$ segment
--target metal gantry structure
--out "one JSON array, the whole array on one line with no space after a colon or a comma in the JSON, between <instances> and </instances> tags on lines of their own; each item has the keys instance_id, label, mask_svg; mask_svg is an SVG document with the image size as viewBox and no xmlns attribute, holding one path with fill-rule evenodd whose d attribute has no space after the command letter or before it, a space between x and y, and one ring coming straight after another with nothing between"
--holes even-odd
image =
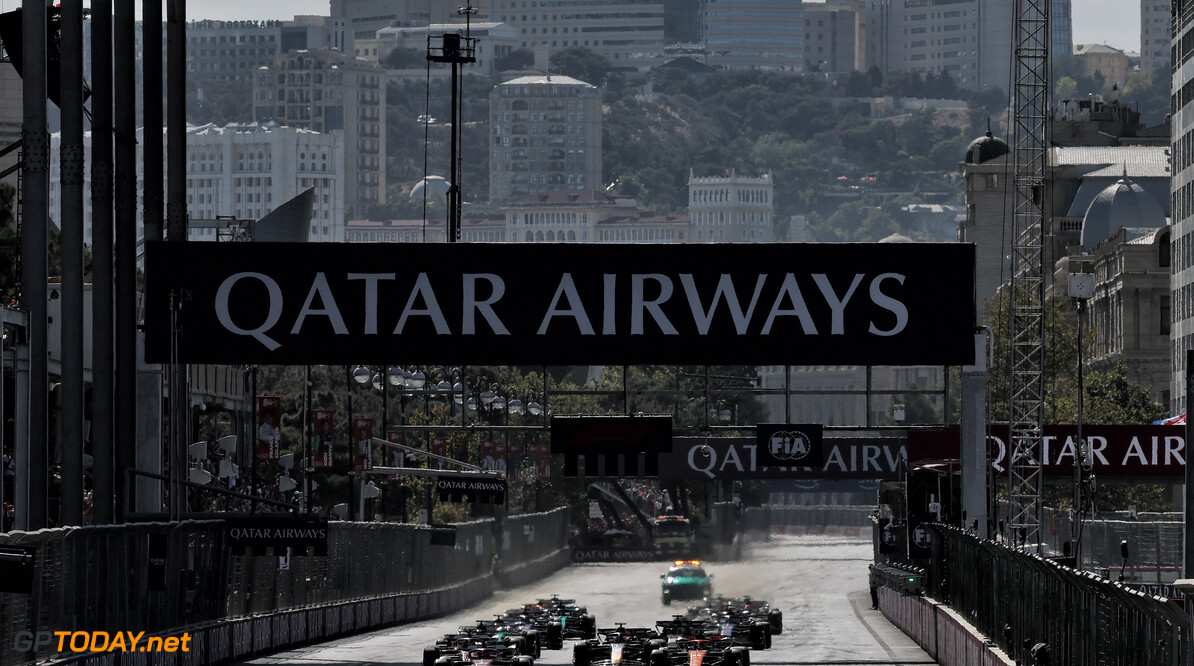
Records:
<instances>
[{"instance_id":1,"label":"metal gantry structure","mask_svg":"<svg viewBox=\"0 0 1194 666\"><path fill-rule=\"evenodd\" d=\"M1042 468L1040 452L1044 409L1044 360L1045 242L1050 193L1047 175L1048 135L1048 73L1050 0L1016 0L1014 84L1014 195L1010 305L1010 370L1009 421L1012 456L1009 467L1009 535L1023 544L1039 544Z\"/></svg>"}]
</instances>

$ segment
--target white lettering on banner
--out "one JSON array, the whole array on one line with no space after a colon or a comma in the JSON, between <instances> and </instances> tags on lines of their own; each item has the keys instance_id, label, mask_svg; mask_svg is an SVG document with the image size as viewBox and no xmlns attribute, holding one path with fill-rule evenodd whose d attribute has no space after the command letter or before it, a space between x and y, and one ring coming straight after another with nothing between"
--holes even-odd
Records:
<instances>
[{"instance_id":1,"label":"white lettering on banner","mask_svg":"<svg viewBox=\"0 0 1194 666\"><path fill-rule=\"evenodd\" d=\"M864 307L855 298L868 276L859 273L835 279L828 273L810 274L821 300L811 310L794 273L785 273L765 318L760 316L762 296L770 275L756 273L749 298L739 291L730 273L719 274L716 285L706 284L710 296L704 298L693 273L677 274L685 295L677 298L674 277L659 273L631 274L628 302L620 301L617 289L618 274L602 274L601 336L649 335L649 318L664 336L680 336L676 323L690 315L693 329L698 336L711 335L719 318L728 319L737 335L770 335L779 317L795 317L804 335L847 335L847 311ZM273 352L283 345L271 333L288 312L289 336L302 335L309 317L325 317L335 335L378 335L388 312L383 303L405 303L392 330L395 336L402 335L411 317L428 317L437 335L453 335L428 272L418 272L408 292L393 293L399 273L345 273L339 276L317 271L306 286L304 299L287 305L287 294L276 279L259 272L235 272L217 286L214 305L218 323L232 334L251 337ZM504 277L493 273L462 273L459 295L461 303L460 335L477 335L479 319L496 335L513 335L497 309L509 291ZM535 335L550 335L555 318L571 319L584 337L598 335L589 311L599 306L595 294L581 294L572 273L562 273ZM902 285L905 275L885 272L869 280L870 305L895 315L891 328L880 329L871 318L868 333L887 338L905 331L909 322L908 306L881 290L890 280ZM265 287L268 298L251 301L265 313L261 322L245 326L232 320L234 298L246 299L244 288L236 289L243 280L255 280ZM363 308L346 310L357 320L346 320L341 304L359 297L338 292L344 282L363 282ZM480 282L487 282L490 288L487 293ZM530 303L530 312L540 312ZM819 323L813 312L825 320Z\"/></svg>"},{"instance_id":2,"label":"white lettering on banner","mask_svg":"<svg viewBox=\"0 0 1194 666\"><path fill-rule=\"evenodd\" d=\"M1180 436L1164 436L1163 444L1160 436L1152 435L1147 442L1142 442L1137 434L1125 441L1121 440L1116 450L1123 446L1123 455L1116 461L1116 466L1136 465L1146 467L1184 466L1184 438ZM1044 467L1071 467L1079 446L1078 439L1068 434L1059 448L1051 445L1059 438L1054 435L1042 436L1040 450ZM1092 435L1084 438L1089 448L1088 463L1096 467L1110 465L1107 456L1110 443L1105 435ZM998 472L1007 471L1004 465L1007 454L1007 445L1001 437L990 434L987 438L989 447L993 445L996 452L991 467Z\"/></svg>"},{"instance_id":3,"label":"white lettering on banner","mask_svg":"<svg viewBox=\"0 0 1194 666\"><path fill-rule=\"evenodd\" d=\"M699 444L691 445L687 453L687 463L690 469L713 479L728 470L740 473L749 473L767 470L789 471L794 470L810 473L817 472L813 468L800 466L788 467L760 467L757 463L757 445L729 442L715 447ZM824 445L828 447L826 460L820 471L830 473L862 473L874 471L880 474L896 470L900 462L907 457L905 447L869 445L857 445L853 443L835 443L830 440L824 440ZM849 450L849 461L846 454L843 449ZM745 453L739 452L739 448L745 449ZM723 450L719 461L719 449Z\"/></svg>"},{"instance_id":4,"label":"white lettering on banner","mask_svg":"<svg viewBox=\"0 0 1194 666\"><path fill-rule=\"evenodd\" d=\"M433 321L437 334L444 335L451 334L426 273L419 273L401 316L394 330L394 335L400 335L409 316L414 315L429 316ZM414 305L416 298L421 296L424 302L425 308L416 309Z\"/></svg>"},{"instance_id":5,"label":"white lettering on banner","mask_svg":"<svg viewBox=\"0 0 1194 666\"><path fill-rule=\"evenodd\" d=\"M644 331L643 312L649 311L656 323L665 335L678 335L678 332L665 315L660 306L670 298L673 292L673 285L671 279L661 274L632 274L631 331L631 335L642 335ZM654 280L659 284L660 292L656 298L648 301L644 296L644 284L646 280Z\"/></svg>"},{"instance_id":6,"label":"white lettering on banner","mask_svg":"<svg viewBox=\"0 0 1194 666\"><path fill-rule=\"evenodd\" d=\"M325 273L318 271L313 282L299 314L291 331L292 335L301 334L301 328L307 316L312 315L321 315L327 317L337 335L347 335L348 331L327 281ZM317 294L323 307L318 309L311 307Z\"/></svg>"},{"instance_id":7,"label":"white lettering on banner","mask_svg":"<svg viewBox=\"0 0 1194 666\"><path fill-rule=\"evenodd\" d=\"M491 273L473 274L464 275L464 284L463 289L464 295L462 333L468 335L475 334L474 311L479 311L494 332L499 335L509 335L509 331L504 326L493 309L492 305L502 298L505 291L505 284L501 277ZM485 301L476 301L476 279L482 279L490 282L492 293Z\"/></svg>"},{"instance_id":8,"label":"white lettering on banner","mask_svg":"<svg viewBox=\"0 0 1194 666\"><path fill-rule=\"evenodd\" d=\"M864 277L862 274L856 274L844 297L838 298L826 274L814 274L813 277L830 307L832 311L831 328L831 335L844 335L844 310L847 303Z\"/></svg>"},{"instance_id":9,"label":"white lettering on banner","mask_svg":"<svg viewBox=\"0 0 1194 666\"><path fill-rule=\"evenodd\" d=\"M566 273L561 276L560 283L556 290L548 310L543 319L537 334L544 335L547 331L551 319L556 316L573 316L582 335L596 335L592 325L585 311L574 282L570 273ZM565 309L557 309L561 296L565 296L569 307Z\"/></svg>"},{"instance_id":10,"label":"white lettering on banner","mask_svg":"<svg viewBox=\"0 0 1194 666\"><path fill-rule=\"evenodd\" d=\"M892 312L896 317L896 322L892 329L880 331L872 321L869 329L870 333L882 336L893 336L903 331L908 322L908 311L906 306L901 302L882 293L880 287L882 282L887 279L893 279L903 286L905 275L894 273L884 273L875 278L871 283L870 288L871 300L877 305Z\"/></svg>"},{"instance_id":11,"label":"white lettering on banner","mask_svg":"<svg viewBox=\"0 0 1194 666\"><path fill-rule=\"evenodd\" d=\"M767 276L760 273L749 306L744 314L731 278L728 274L721 274L717 287L707 312L702 306L699 293L691 274L681 274L680 278L686 294L699 334L706 336L719 301L724 297L733 319L736 331L740 335L746 334L748 325L756 306Z\"/></svg>"},{"instance_id":12,"label":"white lettering on banner","mask_svg":"<svg viewBox=\"0 0 1194 666\"><path fill-rule=\"evenodd\" d=\"M215 301L215 308L218 320L224 328L235 334L251 336L272 352L282 345L265 334L275 325L282 316L283 302L281 289L277 282L264 274L253 272L240 272L232 275L225 279L217 290ZM238 281L245 278L257 279L265 285L269 294L269 308L264 322L255 329L243 329L232 322L229 310L229 302L231 289Z\"/></svg>"},{"instance_id":13,"label":"white lettering on banner","mask_svg":"<svg viewBox=\"0 0 1194 666\"><path fill-rule=\"evenodd\" d=\"M346 278L350 281L365 280L365 311L364 334L369 335L377 334L378 330L377 316L378 280L395 280L395 273L349 273Z\"/></svg>"}]
</instances>

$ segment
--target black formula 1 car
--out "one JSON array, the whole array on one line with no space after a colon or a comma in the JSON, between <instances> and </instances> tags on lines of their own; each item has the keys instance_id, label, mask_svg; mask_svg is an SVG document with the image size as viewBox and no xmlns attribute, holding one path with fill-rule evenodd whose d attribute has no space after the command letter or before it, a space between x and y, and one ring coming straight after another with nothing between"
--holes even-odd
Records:
<instances>
[{"instance_id":1,"label":"black formula 1 car","mask_svg":"<svg viewBox=\"0 0 1194 666\"><path fill-rule=\"evenodd\" d=\"M666 641L652 628L628 628L619 623L615 628L604 628L596 631L596 637L579 641L574 644L572 663L576 666L649 666L652 652L666 647Z\"/></svg>"},{"instance_id":2,"label":"black formula 1 car","mask_svg":"<svg viewBox=\"0 0 1194 666\"><path fill-rule=\"evenodd\" d=\"M447 634L433 645L424 648L422 666L446 666L438 661L445 658L457 661L470 661L464 657L477 649L489 650L484 657L494 663L484 666L532 666L538 643L537 631L530 633L518 630L506 631L495 624L481 621L474 626L461 627L458 633ZM531 659L530 664L524 660L516 660L517 656Z\"/></svg>"},{"instance_id":3,"label":"black formula 1 car","mask_svg":"<svg viewBox=\"0 0 1194 666\"><path fill-rule=\"evenodd\" d=\"M528 655L518 655L512 647L473 647L446 654L435 659L432 666L461 666L465 665L478 666L533 666L535 660ZM426 660L426 651L423 659Z\"/></svg>"}]
</instances>

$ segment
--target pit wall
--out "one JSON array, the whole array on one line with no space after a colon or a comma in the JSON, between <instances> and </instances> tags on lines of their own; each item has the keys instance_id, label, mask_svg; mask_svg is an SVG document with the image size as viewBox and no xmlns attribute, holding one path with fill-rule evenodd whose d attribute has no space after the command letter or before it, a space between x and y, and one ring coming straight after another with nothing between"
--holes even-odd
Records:
<instances>
[{"instance_id":1,"label":"pit wall","mask_svg":"<svg viewBox=\"0 0 1194 666\"><path fill-rule=\"evenodd\" d=\"M879 608L883 615L913 640L941 666L1013 666L1014 662L995 646L989 645L973 626L947 606L918 595L907 595L888 587L879 587Z\"/></svg>"}]
</instances>

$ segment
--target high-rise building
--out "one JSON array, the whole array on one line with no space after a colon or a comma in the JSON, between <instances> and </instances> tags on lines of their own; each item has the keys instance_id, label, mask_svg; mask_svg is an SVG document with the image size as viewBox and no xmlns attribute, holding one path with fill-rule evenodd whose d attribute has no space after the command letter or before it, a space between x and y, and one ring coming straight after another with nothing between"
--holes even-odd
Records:
<instances>
[{"instance_id":1,"label":"high-rise building","mask_svg":"<svg viewBox=\"0 0 1194 666\"><path fill-rule=\"evenodd\" d=\"M804 37L806 32L804 14L808 7L792 0L708 0L705 12L705 26L706 64L727 69L753 69L803 72L806 58Z\"/></svg>"},{"instance_id":2,"label":"high-rise building","mask_svg":"<svg viewBox=\"0 0 1194 666\"><path fill-rule=\"evenodd\" d=\"M491 143L490 178L490 201L499 203L554 190L582 190L600 187L602 174L602 115L600 91L592 85L568 76L522 76L497 85L490 94Z\"/></svg>"},{"instance_id":3,"label":"high-rise building","mask_svg":"<svg viewBox=\"0 0 1194 666\"><path fill-rule=\"evenodd\" d=\"M324 133L340 130L344 136L344 179L347 205L359 212L365 207L383 203L385 199L386 177L384 158L386 141L384 70L364 60L336 52L299 50L277 56L273 67L259 67L253 82L253 118L260 123L272 121L288 126Z\"/></svg>"},{"instance_id":4,"label":"high-rise building","mask_svg":"<svg viewBox=\"0 0 1194 666\"><path fill-rule=\"evenodd\" d=\"M1139 69L1146 74L1159 74L1168 77L1170 73L1172 57L1171 46L1172 25L1171 2L1167 0L1141 0L1141 21Z\"/></svg>"},{"instance_id":5,"label":"high-rise building","mask_svg":"<svg viewBox=\"0 0 1194 666\"><path fill-rule=\"evenodd\" d=\"M826 3L804 5L804 66L806 71L829 73L836 73L861 70L863 63L860 37L865 35L862 26L862 15L860 7Z\"/></svg>"},{"instance_id":6,"label":"high-rise building","mask_svg":"<svg viewBox=\"0 0 1194 666\"><path fill-rule=\"evenodd\" d=\"M279 54L295 50L342 49L336 41L328 17L312 16L297 16L291 21L224 21L212 20L192 21L187 24L187 71L198 74L210 74L223 79L249 81L259 67L271 65Z\"/></svg>"},{"instance_id":7,"label":"high-rise building","mask_svg":"<svg viewBox=\"0 0 1194 666\"><path fill-rule=\"evenodd\" d=\"M1172 38L1174 63L1171 100L1172 170L1171 189L1172 209L1171 264L1172 324L1170 332L1171 348L1171 412L1178 413L1189 409L1185 389L1185 378L1188 371L1186 360L1187 350L1194 349L1194 104L1194 96L1189 92L1194 86L1194 68L1187 63L1194 55L1194 0L1175 0L1172 4L1173 29Z\"/></svg>"},{"instance_id":8,"label":"high-rise building","mask_svg":"<svg viewBox=\"0 0 1194 666\"><path fill-rule=\"evenodd\" d=\"M932 3L906 0L866 0L866 68L876 66L883 72L902 71L933 73L946 72L961 86L969 88L996 87L1006 92L1010 90L1014 31L1014 0L938 0Z\"/></svg>"},{"instance_id":9,"label":"high-rise building","mask_svg":"<svg viewBox=\"0 0 1194 666\"><path fill-rule=\"evenodd\" d=\"M187 211L189 219L214 219L225 216L256 221L307 188L315 187L315 195L310 234L311 241L338 241L343 239L344 218L343 135L339 131L323 134L290 127L234 123L221 128L211 124L187 128ZM49 216L55 226L61 218L60 133L51 134ZM84 241L90 243L92 224L92 207L84 206ZM138 130L137 153L137 173L142 174L143 130ZM143 208L137 206L137 237L142 238ZM84 192L90 191L91 169L85 169ZM85 153L90 153L91 133L84 134ZM207 229L210 237L196 236L195 240L214 240L215 229Z\"/></svg>"},{"instance_id":10,"label":"high-rise building","mask_svg":"<svg viewBox=\"0 0 1194 666\"><path fill-rule=\"evenodd\" d=\"M639 0L538 0L529 3L521 0L488 0L490 21L509 24L517 30L520 48L534 50L541 47L553 52L575 46L583 46L607 58L616 69L647 71L663 63L664 27L664 7L662 3Z\"/></svg>"},{"instance_id":11,"label":"high-rise building","mask_svg":"<svg viewBox=\"0 0 1194 666\"><path fill-rule=\"evenodd\" d=\"M465 2L429 2L425 0L330 0L330 15L335 38L342 53L355 53L355 40L360 39L372 40L380 29L393 26L408 27L426 26L433 23L463 22L464 17L457 11ZM477 0L473 6L481 11L485 11L484 3ZM485 20L484 15L473 15L472 20Z\"/></svg>"},{"instance_id":12,"label":"high-rise building","mask_svg":"<svg viewBox=\"0 0 1194 666\"><path fill-rule=\"evenodd\" d=\"M689 182L689 215L692 227L690 240L697 242L769 242L775 239L772 223L774 212L773 185L771 175L751 176L740 175L732 171L726 176L696 177L690 172Z\"/></svg>"},{"instance_id":13,"label":"high-rise building","mask_svg":"<svg viewBox=\"0 0 1194 666\"><path fill-rule=\"evenodd\" d=\"M1071 5L1071 0L1051 0L1049 20L1050 32L1050 46L1051 54L1057 56L1066 56L1072 53L1073 47L1073 29Z\"/></svg>"},{"instance_id":14,"label":"high-rise building","mask_svg":"<svg viewBox=\"0 0 1194 666\"><path fill-rule=\"evenodd\" d=\"M703 21L705 6L708 0L663 0L664 14L664 38L666 44L701 44L704 40L704 30Z\"/></svg>"}]
</instances>

